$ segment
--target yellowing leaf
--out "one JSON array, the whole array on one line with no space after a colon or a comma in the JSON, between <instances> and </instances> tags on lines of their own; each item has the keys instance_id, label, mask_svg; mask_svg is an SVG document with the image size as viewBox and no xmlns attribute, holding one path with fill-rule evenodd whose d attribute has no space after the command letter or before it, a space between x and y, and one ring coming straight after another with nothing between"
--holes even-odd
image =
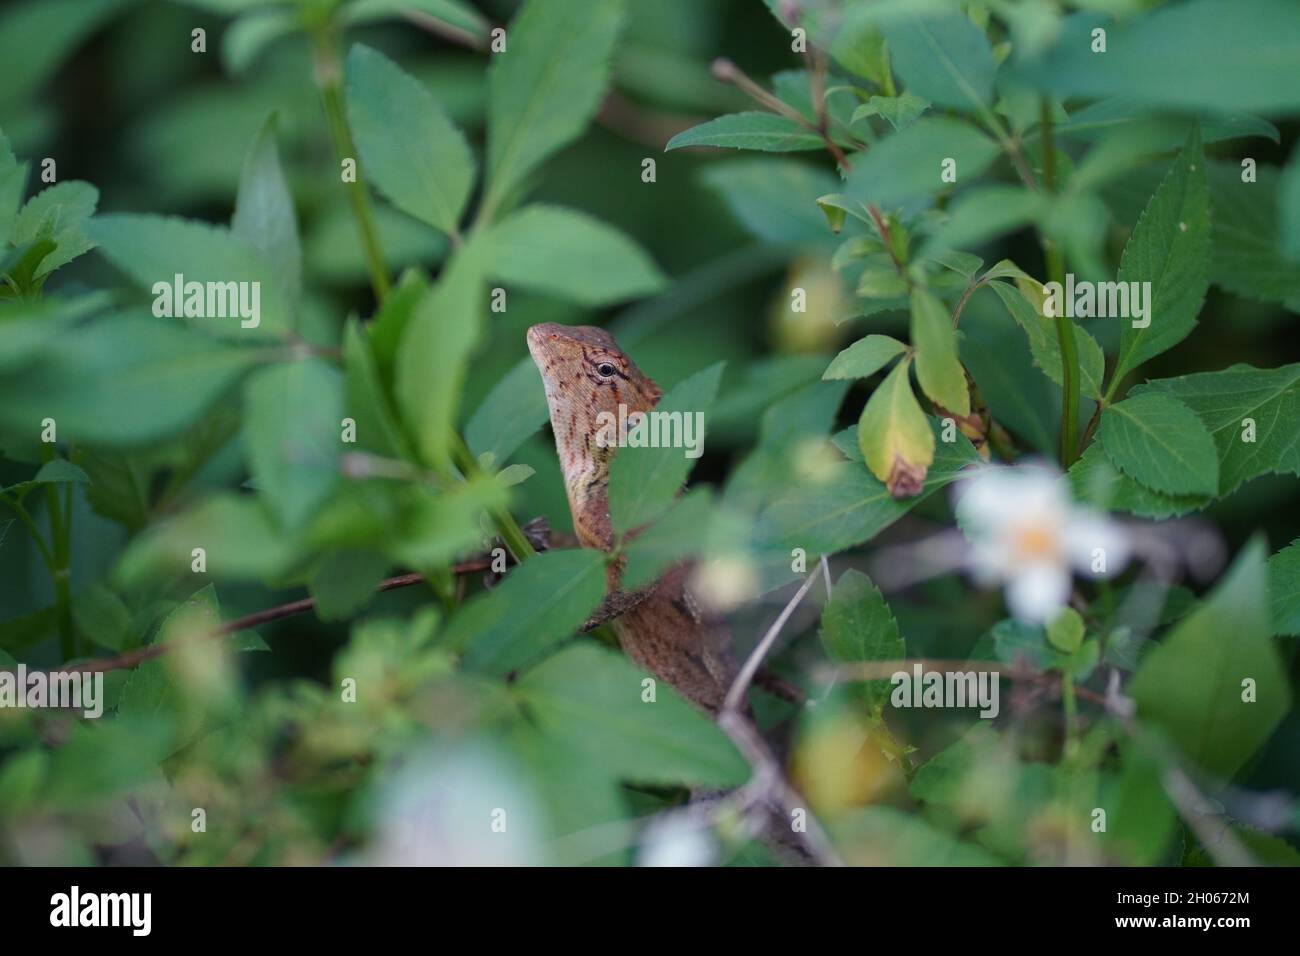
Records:
<instances>
[{"instance_id":1,"label":"yellowing leaf","mask_svg":"<svg viewBox=\"0 0 1300 956\"><path fill-rule=\"evenodd\" d=\"M865 407L859 422L858 441L868 468L888 489L895 498L911 497L919 493L929 467L934 460L935 444L933 434L911 388L908 376L909 360L900 361L873 394Z\"/></svg>"}]
</instances>

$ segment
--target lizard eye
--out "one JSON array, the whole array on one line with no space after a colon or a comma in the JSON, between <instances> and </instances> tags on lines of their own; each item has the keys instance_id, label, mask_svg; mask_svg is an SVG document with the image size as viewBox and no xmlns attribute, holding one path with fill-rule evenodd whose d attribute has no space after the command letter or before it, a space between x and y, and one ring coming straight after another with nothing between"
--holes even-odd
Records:
<instances>
[{"instance_id":1,"label":"lizard eye","mask_svg":"<svg viewBox=\"0 0 1300 956\"><path fill-rule=\"evenodd\" d=\"M611 378L615 375L616 371L615 367L611 364L606 362L607 363L600 363L596 369L599 375L604 378Z\"/></svg>"}]
</instances>

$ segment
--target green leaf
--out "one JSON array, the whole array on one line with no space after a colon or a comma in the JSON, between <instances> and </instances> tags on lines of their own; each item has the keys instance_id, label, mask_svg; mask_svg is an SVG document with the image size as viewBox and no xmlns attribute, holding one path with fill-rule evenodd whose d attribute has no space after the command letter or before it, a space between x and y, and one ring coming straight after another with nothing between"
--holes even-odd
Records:
<instances>
[{"instance_id":1,"label":"green leaf","mask_svg":"<svg viewBox=\"0 0 1300 956\"><path fill-rule=\"evenodd\" d=\"M1256 168L1256 182L1242 182L1243 168L1236 163L1217 162L1210 164L1209 175L1212 209L1212 246L1209 260L1210 278L1217 285L1247 299L1269 302L1300 302L1300 263L1289 260L1283 251L1279 215L1286 193L1282 175L1276 167L1261 164Z\"/></svg>"},{"instance_id":2,"label":"green leaf","mask_svg":"<svg viewBox=\"0 0 1300 956\"><path fill-rule=\"evenodd\" d=\"M952 444L937 440L938 422L930 418L929 423L936 453L919 495L899 500L859 462L851 461L838 464L820 480L790 487L761 514L764 537L780 548L802 547L809 553L832 554L864 543L888 527L934 491L950 483L961 469L979 460L972 445L962 435Z\"/></svg>"},{"instance_id":3,"label":"green leaf","mask_svg":"<svg viewBox=\"0 0 1300 956\"><path fill-rule=\"evenodd\" d=\"M1152 490L1123 474L1109 458L1100 442L1093 442L1069 471L1068 476L1075 495L1081 500L1102 509L1122 511L1149 518L1167 518L1179 516L1205 508L1214 498L1206 495L1167 495Z\"/></svg>"},{"instance_id":4,"label":"green leaf","mask_svg":"<svg viewBox=\"0 0 1300 956\"><path fill-rule=\"evenodd\" d=\"M255 9L239 15L226 30L221 40L221 55L223 64L228 73L236 75L245 73L263 51L277 40L299 31L300 23L292 9Z\"/></svg>"},{"instance_id":5,"label":"green leaf","mask_svg":"<svg viewBox=\"0 0 1300 956\"><path fill-rule=\"evenodd\" d=\"M964 418L970 413L969 395L964 372L958 359L955 330L949 312L940 300L927 290L917 287L911 294L911 337L915 348L918 379L924 392L942 408Z\"/></svg>"},{"instance_id":6,"label":"green leaf","mask_svg":"<svg viewBox=\"0 0 1300 956\"><path fill-rule=\"evenodd\" d=\"M707 186L720 194L736 219L758 238L782 245L827 245L833 237L817 204L817 198L838 190L841 182L833 174L795 160L764 157L737 159L709 164L700 175Z\"/></svg>"},{"instance_id":7,"label":"green leaf","mask_svg":"<svg viewBox=\"0 0 1300 956\"><path fill-rule=\"evenodd\" d=\"M94 213L98 200L98 190L87 182L67 181L49 187L30 199L24 206L14 222L11 240L15 246L48 238L55 243L55 250L44 257L34 271L34 278L45 276L94 247L94 243L86 234L86 223Z\"/></svg>"},{"instance_id":8,"label":"green leaf","mask_svg":"<svg viewBox=\"0 0 1300 956\"><path fill-rule=\"evenodd\" d=\"M1072 608L1065 606L1047 626L1046 631L1047 640L1055 648L1065 654L1073 655L1082 645L1085 634L1085 624L1079 613Z\"/></svg>"},{"instance_id":9,"label":"green leaf","mask_svg":"<svg viewBox=\"0 0 1300 956\"><path fill-rule=\"evenodd\" d=\"M88 483L90 479L86 472L78 466L62 458L55 458L45 463L38 471L32 480L37 483Z\"/></svg>"},{"instance_id":10,"label":"green leaf","mask_svg":"<svg viewBox=\"0 0 1300 956\"><path fill-rule=\"evenodd\" d=\"M475 180L475 161L466 140L425 87L385 56L365 45L354 45L347 56L347 101L349 118L363 162L363 171L386 198L403 211L447 233L455 233Z\"/></svg>"},{"instance_id":11,"label":"green leaf","mask_svg":"<svg viewBox=\"0 0 1300 956\"><path fill-rule=\"evenodd\" d=\"M480 336L486 302L482 257L475 244L470 243L454 256L435 285L421 296L402 332L396 359L395 390L398 406L423 462L445 471L450 464L458 401L470 355Z\"/></svg>"},{"instance_id":12,"label":"green leaf","mask_svg":"<svg viewBox=\"0 0 1300 956\"><path fill-rule=\"evenodd\" d=\"M1147 360L1171 348L1188 335L1193 328L1208 285L1207 272L1210 241L1209 199L1204 156L1196 129L1141 216L1125 248L1118 273L1120 283L1150 282L1151 293L1147 300L1146 328L1137 328L1132 321L1121 321L1120 349L1113 378L1116 382Z\"/></svg>"},{"instance_id":13,"label":"green leaf","mask_svg":"<svg viewBox=\"0 0 1300 956\"><path fill-rule=\"evenodd\" d=\"M1281 175L1279 185L1279 245L1284 255L1292 263L1300 262L1300 148L1294 148L1289 161Z\"/></svg>"},{"instance_id":14,"label":"green leaf","mask_svg":"<svg viewBox=\"0 0 1300 956\"><path fill-rule=\"evenodd\" d=\"M475 456L490 455L494 467L504 462L530 437L542 428L548 419L548 409L544 388L531 358L523 358L491 390L467 423L465 431L466 442Z\"/></svg>"},{"instance_id":15,"label":"green leaf","mask_svg":"<svg viewBox=\"0 0 1300 956\"><path fill-rule=\"evenodd\" d=\"M259 283L259 325L245 327L236 307L227 308L227 317L207 316L188 320L207 331L229 337L261 337L287 334L291 326L291 311L273 270L248 243L227 230L196 221L146 214L110 214L96 216L85 227L102 255L146 289L153 291L156 284L161 284L154 296L171 301L175 274L182 274L185 283L220 283L224 288L233 282Z\"/></svg>"},{"instance_id":16,"label":"green leaf","mask_svg":"<svg viewBox=\"0 0 1300 956\"><path fill-rule=\"evenodd\" d=\"M230 494L222 494L208 499L198 506L151 528L135 538L121 558L115 572L115 581L129 588L182 572L188 575L192 570L193 549L201 547L205 550L207 573L218 579L253 580L271 578L284 572L292 558L292 549L255 498Z\"/></svg>"},{"instance_id":17,"label":"green leaf","mask_svg":"<svg viewBox=\"0 0 1300 956\"><path fill-rule=\"evenodd\" d=\"M302 526L329 496L340 480L341 422L343 415L342 377L336 369L317 357L273 366L254 374L246 385L245 444L251 471L260 492L284 529L292 531Z\"/></svg>"},{"instance_id":18,"label":"green leaf","mask_svg":"<svg viewBox=\"0 0 1300 956\"><path fill-rule=\"evenodd\" d=\"M480 12L464 0L352 0L340 12L344 21L350 24L358 24L390 19L401 19L412 13L424 13L466 32L481 42L488 37L488 24Z\"/></svg>"},{"instance_id":19,"label":"green leaf","mask_svg":"<svg viewBox=\"0 0 1300 956\"><path fill-rule=\"evenodd\" d=\"M28 172L27 164L18 162L4 133L0 129L0 249L10 244L13 225L25 195Z\"/></svg>"},{"instance_id":20,"label":"green leaf","mask_svg":"<svg viewBox=\"0 0 1300 956\"><path fill-rule=\"evenodd\" d=\"M527 665L554 645L576 633L605 594L605 554L589 549L545 551L515 568L491 591L472 599L451 620L443 637L451 648L465 647L464 663L468 669L502 675Z\"/></svg>"},{"instance_id":21,"label":"green leaf","mask_svg":"<svg viewBox=\"0 0 1300 956\"><path fill-rule=\"evenodd\" d=\"M905 644L893 615L883 596L866 575L854 570L847 570L839 579L822 611L819 635L828 656L834 662L844 664L872 661L899 660L906 656ZM870 709L878 712L889 698L890 682L886 680L853 683L853 695Z\"/></svg>"},{"instance_id":22,"label":"green leaf","mask_svg":"<svg viewBox=\"0 0 1300 956\"><path fill-rule=\"evenodd\" d=\"M1265 552L1261 541L1251 542L1210 596L1144 657L1127 690L1137 703L1139 717L1160 728L1193 760L1207 772L1229 779L1264 743L1290 707L1291 695L1284 669L1271 642ZM1247 702L1243 684L1248 680L1254 683L1255 700Z\"/></svg>"},{"instance_id":23,"label":"green leaf","mask_svg":"<svg viewBox=\"0 0 1300 956\"><path fill-rule=\"evenodd\" d=\"M685 482L696 459L686 455L690 449L682 447L629 447L618 448L612 463L608 491L610 514L616 532L625 533L646 524L667 509ZM659 402L654 411L667 414L680 413L681 429L672 432L686 438L688 427L699 451L703 449L704 433L696 430L696 422L702 421L716 394L724 363L717 363L691 376L669 391Z\"/></svg>"},{"instance_id":24,"label":"green leaf","mask_svg":"<svg viewBox=\"0 0 1300 956\"><path fill-rule=\"evenodd\" d=\"M1167 494L1215 495L1219 486L1218 458L1214 442L1205 426L1194 412L1172 395L1154 391L1144 391L1103 410L1097 436L1111 461L1132 478L1152 489Z\"/></svg>"},{"instance_id":25,"label":"green leaf","mask_svg":"<svg viewBox=\"0 0 1300 956\"><path fill-rule=\"evenodd\" d=\"M830 364L822 376L823 380L867 378L879 371L893 359L906 351L907 346L892 337L873 334L861 339L848 348L841 351Z\"/></svg>"},{"instance_id":26,"label":"green leaf","mask_svg":"<svg viewBox=\"0 0 1300 956\"><path fill-rule=\"evenodd\" d=\"M892 65L909 92L926 98L938 105L969 111L979 110L990 102L996 67L990 46L982 30L961 13L954 12L930 16L911 16L887 27L885 33Z\"/></svg>"},{"instance_id":27,"label":"green leaf","mask_svg":"<svg viewBox=\"0 0 1300 956\"><path fill-rule=\"evenodd\" d=\"M709 146L772 152L788 152L823 149L823 140L819 134L785 116L757 111L751 111L721 116L672 136L665 148L666 152L677 148Z\"/></svg>"},{"instance_id":28,"label":"green leaf","mask_svg":"<svg viewBox=\"0 0 1300 956\"><path fill-rule=\"evenodd\" d=\"M1210 431L1219 454L1220 495L1229 494L1245 481L1269 473L1300 475L1300 431L1295 424L1300 418L1300 363L1264 370L1238 364L1221 371L1195 374L1149 382L1145 387L1170 392L1192 409Z\"/></svg>"},{"instance_id":29,"label":"green leaf","mask_svg":"<svg viewBox=\"0 0 1300 956\"><path fill-rule=\"evenodd\" d=\"M1000 151L997 143L968 123L946 117L925 117L876 143L863 154L854 154L852 170L843 191L856 199L888 206L912 198L936 194L952 185L942 180L945 160L954 159L957 184L964 184L975 179L992 163Z\"/></svg>"},{"instance_id":30,"label":"green leaf","mask_svg":"<svg viewBox=\"0 0 1300 956\"><path fill-rule=\"evenodd\" d=\"M376 596L376 589L391 567L388 558L375 552L362 549L348 549L326 555L312 575L309 590L315 601L315 612L321 621L346 620L364 608Z\"/></svg>"},{"instance_id":31,"label":"green leaf","mask_svg":"<svg viewBox=\"0 0 1300 956\"><path fill-rule=\"evenodd\" d=\"M273 114L261 128L246 157L241 175L231 227L232 234L247 243L270 267L290 302L297 300L300 291L302 272L302 255L292 198L279 157L276 142L276 118Z\"/></svg>"},{"instance_id":32,"label":"green leaf","mask_svg":"<svg viewBox=\"0 0 1300 956\"><path fill-rule=\"evenodd\" d=\"M1248 17L1234 0L1197 0L1165 7L1108 27L1106 53L1093 53L1085 22L1077 30L1065 29L1057 45L1021 71L1026 82L1064 98L1120 96L1158 107L1193 110L1208 109L1231 113L1245 110L1268 115L1293 112L1300 107L1300 90L1293 81L1292 65L1300 58L1300 8L1287 0L1253 0Z\"/></svg>"},{"instance_id":33,"label":"green leaf","mask_svg":"<svg viewBox=\"0 0 1300 956\"><path fill-rule=\"evenodd\" d=\"M636 535L622 550L627 559L620 584L624 590L633 591L653 581L673 564L699 554L709 527L709 519L714 505L710 488L697 488L682 496L657 520L642 532Z\"/></svg>"},{"instance_id":34,"label":"green leaf","mask_svg":"<svg viewBox=\"0 0 1300 956\"><path fill-rule=\"evenodd\" d=\"M615 0L529 0L507 30L507 51L494 55L488 74L487 191L483 203L485 210L495 210L544 159L577 137L595 113L604 95L612 52L622 19L623 5Z\"/></svg>"},{"instance_id":35,"label":"green leaf","mask_svg":"<svg viewBox=\"0 0 1300 956\"><path fill-rule=\"evenodd\" d=\"M50 350L20 373L0 378L0 431L35 436L43 418L55 418L60 438L119 446L140 445L173 435L190 425L260 359L256 350L233 348L169 322L134 313L125 313L91 323L65 335L58 349Z\"/></svg>"},{"instance_id":36,"label":"green leaf","mask_svg":"<svg viewBox=\"0 0 1300 956\"><path fill-rule=\"evenodd\" d=\"M886 119L896 131L900 131L911 125L931 105L929 101L911 92L905 92L896 97L882 96L872 96L863 104L857 107L852 116L851 122L855 124L866 117L878 115Z\"/></svg>"},{"instance_id":37,"label":"green leaf","mask_svg":"<svg viewBox=\"0 0 1300 956\"><path fill-rule=\"evenodd\" d=\"M488 247L490 275L504 282L588 306L603 306L661 291L667 280L645 251L621 232L585 214L555 206L532 204L513 214L491 228L484 240Z\"/></svg>"},{"instance_id":38,"label":"green leaf","mask_svg":"<svg viewBox=\"0 0 1300 956\"><path fill-rule=\"evenodd\" d=\"M750 773L747 764L715 723L677 696L664 682L658 682L653 702L643 701L642 683L646 676L619 654L589 643L579 643L558 653L520 679L514 688L542 732L551 738L564 741L623 779L644 784L731 787L741 784Z\"/></svg>"},{"instance_id":39,"label":"green leaf","mask_svg":"<svg viewBox=\"0 0 1300 956\"><path fill-rule=\"evenodd\" d=\"M355 319L350 319L344 328L344 413L355 421L357 443L361 447L389 457L410 458L408 443L398 423L395 411L381 375L369 335ZM400 293L394 292L384 306L392 306ZM378 320L369 327L374 332Z\"/></svg>"},{"instance_id":40,"label":"green leaf","mask_svg":"<svg viewBox=\"0 0 1300 956\"><path fill-rule=\"evenodd\" d=\"M1288 636L1300 636L1300 539L1296 539L1291 545L1275 554L1268 560L1269 586L1274 634Z\"/></svg>"},{"instance_id":41,"label":"green leaf","mask_svg":"<svg viewBox=\"0 0 1300 956\"><path fill-rule=\"evenodd\" d=\"M1011 315L1026 333L1035 364L1057 385L1062 385L1063 375L1059 340L1056 333L1055 320L1042 315L1024 296L1019 290L1003 282L993 281L988 284L1000 297ZM1097 398L1101 397L1105 358L1100 346L1092 336L1071 320L1067 320L1073 329L1079 363L1081 395L1086 398Z\"/></svg>"}]
</instances>

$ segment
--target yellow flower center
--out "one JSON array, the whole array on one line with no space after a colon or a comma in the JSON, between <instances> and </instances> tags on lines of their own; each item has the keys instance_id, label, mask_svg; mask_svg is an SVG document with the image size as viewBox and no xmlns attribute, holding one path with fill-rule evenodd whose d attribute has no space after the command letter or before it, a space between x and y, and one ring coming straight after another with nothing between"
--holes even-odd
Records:
<instances>
[{"instance_id":1,"label":"yellow flower center","mask_svg":"<svg viewBox=\"0 0 1300 956\"><path fill-rule=\"evenodd\" d=\"M1053 528L1041 523L1025 525L1015 531L1013 538L1013 547L1018 558L1027 563L1055 560L1059 547L1058 538Z\"/></svg>"}]
</instances>

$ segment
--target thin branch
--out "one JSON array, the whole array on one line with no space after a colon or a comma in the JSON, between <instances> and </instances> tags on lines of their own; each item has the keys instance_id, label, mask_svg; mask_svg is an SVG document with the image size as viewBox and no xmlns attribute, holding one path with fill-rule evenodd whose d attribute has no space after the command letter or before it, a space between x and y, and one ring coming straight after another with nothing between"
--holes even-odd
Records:
<instances>
[{"instance_id":1,"label":"thin branch","mask_svg":"<svg viewBox=\"0 0 1300 956\"><path fill-rule=\"evenodd\" d=\"M309 597L252 613L222 624L212 630L188 639L194 641L211 639L310 611L316 606L316 600ZM91 673L130 668L174 650L187 641L168 641L155 643L116 657L92 661L77 665L66 665L61 669ZM386 579L375 588L376 592L384 592L414 585L424 581L424 575L409 573ZM451 570L456 576L490 569L492 559L484 557L454 565Z\"/></svg>"}]
</instances>

